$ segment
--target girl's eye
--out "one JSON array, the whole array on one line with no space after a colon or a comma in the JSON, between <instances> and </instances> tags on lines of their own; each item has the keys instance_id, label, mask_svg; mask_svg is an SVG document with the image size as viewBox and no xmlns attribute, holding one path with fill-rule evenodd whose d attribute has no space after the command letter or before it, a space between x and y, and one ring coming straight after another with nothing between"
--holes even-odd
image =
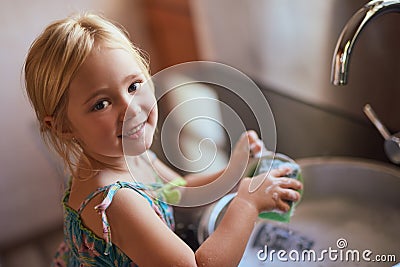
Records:
<instances>
[{"instance_id":1,"label":"girl's eye","mask_svg":"<svg viewBox=\"0 0 400 267\"><path fill-rule=\"evenodd\" d=\"M103 100L95 104L94 108L93 106L93 111L98 111L103 109L109 106L110 104L110 102L106 100Z\"/></svg>"},{"instance_id":2,"label":"girl's eye","mask_svg":"<svg viewBox=\"0 0 400 267\"><path fill-rule=\"evenodd\" d=\"M140 82L135 82L131 84L128 88L128 92L131 93L135 92L136 90L140 88L141 84Z\"/></svg>"}]
</instances>

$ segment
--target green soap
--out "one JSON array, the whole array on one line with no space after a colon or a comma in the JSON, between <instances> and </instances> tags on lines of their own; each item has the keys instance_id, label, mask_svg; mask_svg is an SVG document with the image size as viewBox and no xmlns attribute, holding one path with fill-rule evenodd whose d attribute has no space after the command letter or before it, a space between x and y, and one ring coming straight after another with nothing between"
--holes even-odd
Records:
<instances>
[{"instance_id":1,"label":"green soap","mask_svg":"<svg viewBox=\"0 0 400 267\"><path fill-rule=\"evenodd\" d=\"M270 155L261 157L259 163L250 170L249 175L250 177L258 175L258 174L268 172L269 170L276 169L282 167L288 167L292 169L291 173L287 175L287 177L296 179L303 182L299 165L289 158L281 154L276 154L275 158ZM259 218L273 220L283 222L289 222L291 217L294 213L295 207L298 203L289 202L290 207L289 211L284 213L279 211L275 211L263 212L259 214ZM302 195L303 193L303 189L298 192Z\"/></svg>"},{"instance_id":2,"label":"green soap","mask_svg":"<svg viewBox=\"0 0 400 267\"><path fill-rule=\"evenodd\" d=\"M177 189L172 189L170 190L163 190L163 194L165 198L165 201L169 204L175 204L179 203L179 202L181 198L181 194L179 190Z\"/></svg>"},{"instance_id":3,"label":"green soap","mask_svg":"<svg viewBox=\"0 0 400 267\"><path fill-rule=\"evenodd\" d=\"M175 179L164 185L161 189L161 193L168 204L178 204L181 198L181 193L177 187L184 186L186 185L186 180L183 179L185 178L179 177Z\"/></svg>"}]
</instances>

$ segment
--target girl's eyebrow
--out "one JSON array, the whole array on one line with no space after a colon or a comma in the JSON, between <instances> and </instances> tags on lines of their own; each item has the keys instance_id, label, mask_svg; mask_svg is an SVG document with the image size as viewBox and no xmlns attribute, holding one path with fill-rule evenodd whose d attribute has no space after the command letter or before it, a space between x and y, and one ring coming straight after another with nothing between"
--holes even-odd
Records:
<instances>
[{"instance_id":1,"label":"girl's eyebrow","mask_svg":"<svg viewBox=\"0 0 400 267\"><path fill-rule=\"evenodd\" d=\"M86 104L91 100L99 95L104 94L110 89L106 88L102 88L97 90L89 96L83 104L85 105Z\"/></svg>"},{"instance_id":2,"label":"girl's eyebrow","mask_svg":"<svg viewBox=\"0 0 400 267\"><path fill-rule=\"evenodd\" d=\"M124 80L124 82L128 81L133 80L142 76L143 76L143 73L141 72L136 72L138 73L134 73L127 76L126 77Z\"/></svg>"},{"instance_id":3,"label":"girl's eyebrow","mask_svg":"<svg viewBox=\"0 0 400 267\"><path fill-rule=\"evenodd\" d=\"M84 103L84 105L86 104L92 99L98 96L99 95L104 94L110 89L106 88L101 88L97 90L88 97ZM138 72L138 73L131 74L127 76L123 79L123 83L125 83L129 81L133 80L142 76L142 72Z\"/></svg>"}]
</instances>

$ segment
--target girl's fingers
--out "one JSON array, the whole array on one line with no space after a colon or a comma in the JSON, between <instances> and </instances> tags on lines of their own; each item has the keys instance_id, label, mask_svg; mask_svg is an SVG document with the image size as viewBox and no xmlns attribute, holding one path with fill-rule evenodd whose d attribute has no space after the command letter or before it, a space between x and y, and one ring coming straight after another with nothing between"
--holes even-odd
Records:
<instances>
[{"instance_id":1,"label":"girl's fingers","mask_svg":"<svg viewBox=\"0 0 400 267\"><path fill-rule=\"evenodd\" d=\"M283 167L285 168L281 168L273 170L270 172L274 179L276 179L276 183L279 183L280 187L285 188L289 188L297 190L301 190L303 185L302 184L302 183L297 180L293 178L284 177L286 176L292 172L292 169L287 167Z\"/></svg>"},{"instance_id":2,"label":"girl's fingers","mask_svg":"<svg viewBox=\"0 0 400 267\"><path fill-rule=\"evenodd\" d=\"M260 140L256 132L252 130L246 132L250 148L250 152L253 156L261 152L264 146L263 142Z\"/></svg>"},{"instance_id":3,"label":"girl's fingers","mask_svg":"<svg viewBox=\"0 0 400 267\"><path fill-rule=\"evenodd\" d=\"M259 138L256 132L252 130L250 130L246 132L248 139L250 144L255 143L258 139L259 141Z\"/></svg>"},{"instance_id":4,"label":"girl's fingers","mask_svg":"<svg viewBox=\"0 0 400 267\"><path fill-rule=\"evenodd\" d=\"M296 202L296 201L300 200L300 194L296 191L288 189L283 189L279 191L273 193L272 197L276 204L276 208L284 212L285 212L289 211L290 207L288 201ZM279 196L278 197L274 197L274 195L275 193L275 196Z\"/></svg>"},{"instance_id":5,"label":"girl's fingers","mask_svg":"<svg viewBox=\"0 0 400 267\"><path fill-rule=\"evenodd\" d=\"M281 211L285 212L289 211L290 207L289 204L281 199L279 199L276 204L277 209L281 210Z\"/></svg>"},{"instance_id":6,"label":"girl's fingers","mask_svg":"<svg viewBox=\"0 0 400 267\"><path fill-rule=\"evenodd\" d=\"M254 143L250 143L250 151L251 155L254 155L252 156L256 155L261 152L262 148L262 144L258 143L260 142L256 142Z\"/></svg>"},{"instance_id":7,"label":"girl's fingers","mask_svg":"<svg viewBox=\"0 0 400 267\"><path fill-rule=\"evenodd\" d=\"M281 188L289 189L300 190L301 190L303 186L301 182L293 178L281 177L283 178L276 178L276 183L278 183Z\"/></svg>"},{"instance_id":8,"label":"girl's fingers","mask_svg":"<svg viewBox=\"0 0 400 267\"><path fill-rule=\"evenodd\" d=\"M290 167L282 167L280 168L271 170L270 174L274 176L275 177L281 177L285 176L289 174L293 171Z\"/></svg>"},{"instance_id":9,"label":"girl's fingers","mask_svg":"<svg viewBox=\"0 0 400 267\"><path fill-rule=\"evenodd\" d=\"M282 191L280 193L280 199L288 201L291 201L295 202L299 200L300 200L300 193L294 190L288 189L282 189Z\"/></svg>"}]
</instances>

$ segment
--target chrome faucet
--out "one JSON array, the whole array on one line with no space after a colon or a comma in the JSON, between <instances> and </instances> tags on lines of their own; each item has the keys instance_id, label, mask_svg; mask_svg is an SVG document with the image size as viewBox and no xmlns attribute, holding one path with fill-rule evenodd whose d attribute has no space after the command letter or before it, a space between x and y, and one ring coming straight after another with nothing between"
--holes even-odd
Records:
<instances>
[{"instance_id":1,"label":"chrome faucet","mask_svg":"<svg viewBox=\"0 0 400 267\"><path fill-rule=\"evenodd\" d=\"M356 12L347 23L341 33L337 43L333 57L332 63L331 82L335 85L346 85L348 76L348 67L353 46L357 39L360 33L369 21L370 21L374 18L387 13L396 12L400 12L400 0L372 0Z\"/></svg>"},{"instance_id":2,"label":"chrome faucet","mask_svg":"<svg viewBox=\"0 0 400 267\"><path fill-rule=\"evenodd\" d=\"M346 24L341 33L337 42L332 61L331 78L332 85L347 85L348 71L351 54L354 45L360 33L370 21L379 16L388 13L395 12L400 13L400 0L372 0L354 14ZM396 164L400 164L400 138L397 136L391 136L387 133L387 139L385 136L385 152L391 161ZM364 110L370 119L376 123L377 119L368 103Z\"/></svg>"}]
</instances>

